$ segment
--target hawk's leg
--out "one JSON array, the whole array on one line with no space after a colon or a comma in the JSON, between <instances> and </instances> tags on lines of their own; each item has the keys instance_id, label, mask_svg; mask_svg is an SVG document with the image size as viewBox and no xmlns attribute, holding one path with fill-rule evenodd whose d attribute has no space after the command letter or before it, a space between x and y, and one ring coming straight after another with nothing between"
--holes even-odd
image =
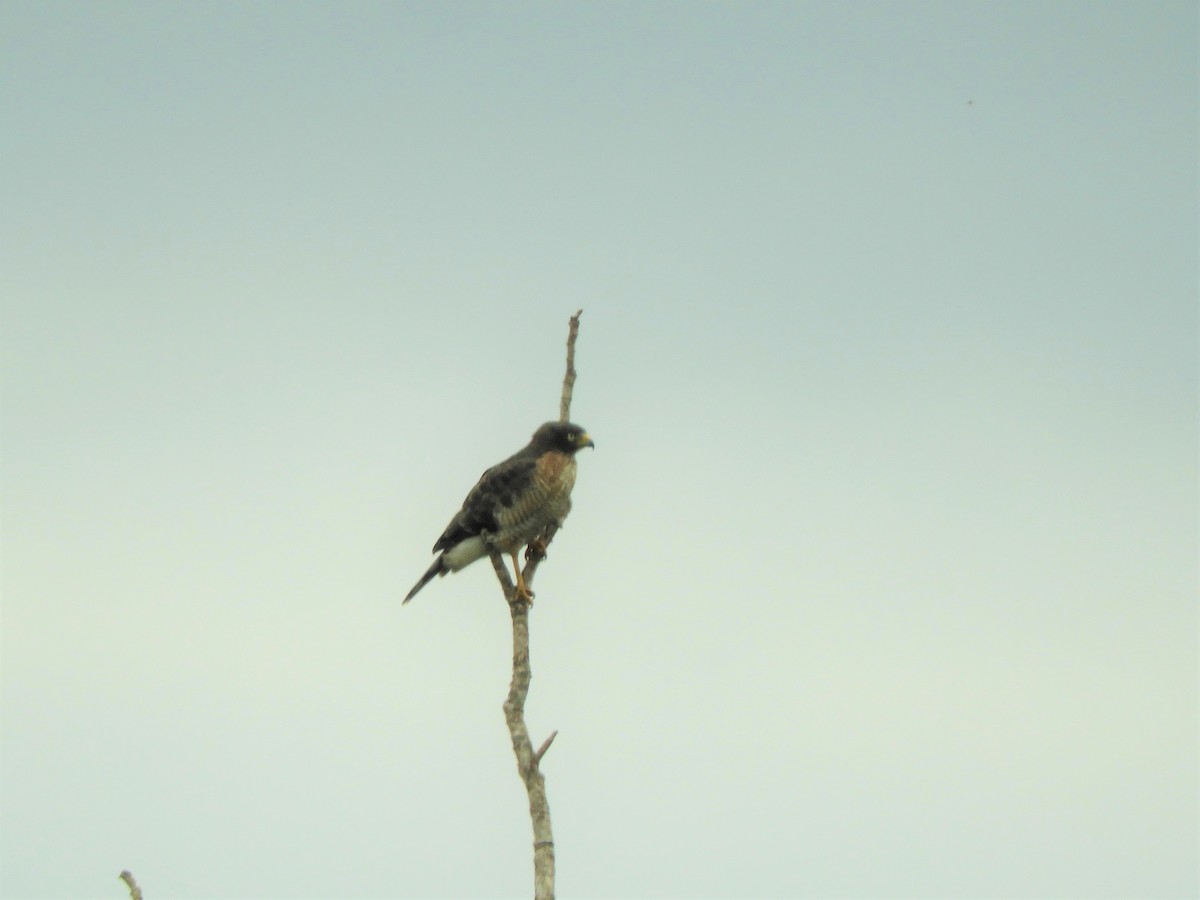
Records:
<instances>
[{"instance_id":1,"label":"hawk's leg","mask_svg":"<svg viewBox=\"0 0 1200 900\"><path fill-rule=\"evenodd\" d=\"M545 538L539 536L532 541L526 546L525 557L527 561L535 559L540 560L547 558L547 551L548 543Z\"/></svg>"},{"instance_id":2,"label":"hawk's leg","mask_svg":"<svg viewBox=\"0 0 1200 900\"><path fill-rule=\"evenodd\" d=\"M523 576L521 567L516 549L510 553L513 562L516 579L516 585L514 593L514 600L519 599L524 600L528 605L533 606L534 594L525 583Z\"/></svg>"}]
</instances>

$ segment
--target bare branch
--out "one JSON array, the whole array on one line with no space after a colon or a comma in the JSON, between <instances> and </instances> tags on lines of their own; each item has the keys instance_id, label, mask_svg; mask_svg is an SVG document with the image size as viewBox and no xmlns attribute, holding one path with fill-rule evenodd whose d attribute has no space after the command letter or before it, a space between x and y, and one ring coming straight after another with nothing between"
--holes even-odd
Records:
<instances>
[{"instance_id":1,"label":"bare branch","mask_svg":"<svg viewBox=\"0 0 1200 900\"><path fill-rule=\"evenodd\" d=\"M118 877L125 882L128 888L130 894L131 900L143 900L142 896L142 892L133 875L129 870L123 870Z\"/></svg>"}]
</instances>

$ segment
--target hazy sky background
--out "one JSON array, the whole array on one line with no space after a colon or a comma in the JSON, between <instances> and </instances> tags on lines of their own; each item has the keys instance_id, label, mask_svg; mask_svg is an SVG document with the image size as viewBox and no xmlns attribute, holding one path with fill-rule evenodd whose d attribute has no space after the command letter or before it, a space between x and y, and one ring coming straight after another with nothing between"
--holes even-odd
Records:
<instances>
[{"instance_id":1,"label":"hazy sky background","mask_svg":"<svg viewBox=\"0 0 1200 900\"><path fill-rule=\"evenodd\" d=\"M486 563L430 585L409 607L399 601L430 560L429 548L480 473L557 413L567 316L583 307L574 413L598 444L581 458L574 512L538 575L529 720L535 741L561 730L545 764L563 897L1181 897L1197 895L1197 15L1194 3L471 3L4 3L0 10L3 441L2 897L126 897L117 872L132 868L149 898L518 897L531 893L530 826L501 711L510 673L510 617Z\"/></svg>"}]
</instances>

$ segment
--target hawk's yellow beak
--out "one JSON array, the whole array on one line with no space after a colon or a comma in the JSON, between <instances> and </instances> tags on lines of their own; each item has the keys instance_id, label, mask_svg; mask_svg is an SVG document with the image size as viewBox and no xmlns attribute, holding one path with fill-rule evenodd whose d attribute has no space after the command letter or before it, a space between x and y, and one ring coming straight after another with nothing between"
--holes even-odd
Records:
<instances>
[{"instance_id":1,"label":"hawk's yellow beak","mask_svg":"<svg viewBox=\"0 0 1200 900\"><path fill-rule=\"evenodd\" d=\"M578 435L576 440L578 448L591 447L594 449L595 445L593 440L588 433L585 432Z\"/></svg>"}]
</instances>

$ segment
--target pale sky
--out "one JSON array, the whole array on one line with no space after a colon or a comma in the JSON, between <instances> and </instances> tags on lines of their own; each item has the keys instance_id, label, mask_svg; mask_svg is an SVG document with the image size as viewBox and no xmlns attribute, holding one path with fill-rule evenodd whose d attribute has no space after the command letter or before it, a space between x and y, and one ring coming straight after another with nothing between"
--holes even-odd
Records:
<instances>
[{"instance_id":1,"label":"pale sky","mask_svg":"<svg viewBox=\"0 0 1200 900\"><path fill-rule=\"evenodd\" d=\"M531 894L531 829L501 710L510 674L509 614L486 562L431 584L407 607L399 601L431 560L429 549L479 474L557 414L568 315L583 308L574 416L597 441L580 459L574 511L537 576L528 721L535 741L560 730L544 766L555 831L560 896L587 898L1184 898L1198 895L1197 11L1193 3L7 3L0 5L3 592L0 897L125 898L120 870L134 871L148 898L515 898Z\"/></svg>"}]
</instances>

